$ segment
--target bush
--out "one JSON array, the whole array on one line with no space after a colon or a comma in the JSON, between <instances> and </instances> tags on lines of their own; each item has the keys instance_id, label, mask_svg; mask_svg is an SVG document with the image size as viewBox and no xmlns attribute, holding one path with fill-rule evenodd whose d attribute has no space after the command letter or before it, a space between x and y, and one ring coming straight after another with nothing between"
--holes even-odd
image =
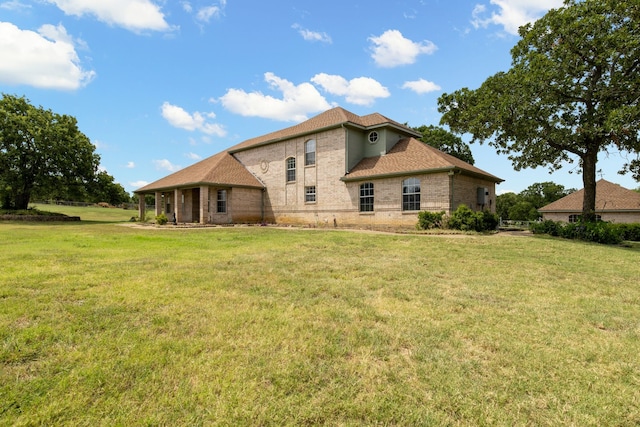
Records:
<instances>
[{"instance_id":1,"label":"bush","mask_svg":"<svg viewBox=\"0 0 640 427\"><path fill-rule=\"evenodd\" d=\"M475 232L491 231L496 229L499 223L499 219L497 215L487 211L474 211L465 205L460 205L448 220L448 228L466 231L477 231Z\"/></svg>"},{"instance_id":2,"label":"bush","mask_svg":"<svg viewBox=\"0 0 640 427\"><path fill-rule=\"evenodd\" d=\"M443 219L446 211L436 212L421 211L418 215L418 221L417 228L424 230L435 228L441 228L443 225Z\"/></svg>"},{"instance_id":3,"label":"bush","mask_svg":"<svg viewBox=\"0 0 640 427\"><path fill-rule=\"evenodd\" d=\"M613 225L620 231L622 240L633 241L640 241L640 224L636 223L620 223Z\"/></svg>"},{"instance_id":4,"label":"bush","mask_svg":"<svg viewBox=\"0 0 640 427\"><path fill-rule=\"evenodd\" d=\"M530 228L533 233L538 234L548 234L552 236L557 236L569 239L576 239L604 244L617 244L623 242L623 228L618 224L613 224L601 221L593 222L578 222L565 224L548 220L538 223L532 224Z\"/></svg>"},{"instance_id":5,"label":"bush","mask_svg":"<svg viewBox=\"0 0 640 427\"><path fill-rule=\"evenodd\" d=\"M560 229L562 228L562 224L558 222L555 222L551 220L546 220L544 221L530 224L530 230L535 234L547 234L556 237L560 235Z\"/></svg>"},{"instance_id":6,"label":"bush","mask_svg":"<svg viewBox=\"0 0 640 427\"><path fill-rule=\"evenodd\" d=\"M156 223L159 225L163 225L167 224L168 220L168 219L164 213L160 213L162 214L156 216Z\"/></svg>"}]
</instances>

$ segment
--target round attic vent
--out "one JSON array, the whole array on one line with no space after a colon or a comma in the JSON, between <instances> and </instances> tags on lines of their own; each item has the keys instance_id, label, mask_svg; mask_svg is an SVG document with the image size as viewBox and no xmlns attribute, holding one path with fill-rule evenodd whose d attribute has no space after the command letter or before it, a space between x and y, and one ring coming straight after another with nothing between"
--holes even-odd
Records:
<instances>
[{"instance_id":1,"label":"round attic vent","mask_svg":"<svg viewBox=\"0 0 640 427\"><path fill-rule=\"evenodd\" d=\"M368 139L371 144L373 144L377 142L379 137L377 132L375 131L369 132Z\"/></svg>"}]
</instances>

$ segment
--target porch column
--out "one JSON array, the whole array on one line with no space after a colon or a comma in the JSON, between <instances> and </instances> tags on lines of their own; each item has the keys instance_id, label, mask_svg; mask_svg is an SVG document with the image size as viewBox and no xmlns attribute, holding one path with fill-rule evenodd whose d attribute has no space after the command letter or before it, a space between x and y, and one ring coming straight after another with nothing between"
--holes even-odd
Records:
<instances>
[{"instance_id":1,"label":"porch column","mask_svg":"<svg viewBox=\"0 0 640 427\"><path fill-rule=\"evenodd\" d=\"M161 214L163 212L164 208L162 201L162 193L160 192L155 192L155 215L157 216Z\"/></svg>"},{"instance_id":2,"label":"porch column","mask_svg":"<svg viewBox=\"0 0 640 427\"><path fill-rule=\"evenodd\" d=\"M179 222L183 222L183 214L184 206L182 198L182 191L178 189L174 189L174 207L176 216L176 220L179 224Z\"/></svg>"},{"instance_id":3,"label":"porch column","mask_svg":"<svg viewBox=\"0 0 640 427\"><path fill-rule=\"evenodd\" d=\"M146 212L145 211L145 194L140 194L138 195L139 199L139 221L142 222L144 221Z\"/></svg>"},{"instance_id":4,"label":"porch column","mask_svg":"<svg viewBox=\"0 0 640 427\"><path fill-rule=\"evenodd\" d=\"M208 222L209 214L209 186L200 186L200 205L199 203L200 210L199 215L201 224L205 224Z\"/></svg>"}]
</instances>

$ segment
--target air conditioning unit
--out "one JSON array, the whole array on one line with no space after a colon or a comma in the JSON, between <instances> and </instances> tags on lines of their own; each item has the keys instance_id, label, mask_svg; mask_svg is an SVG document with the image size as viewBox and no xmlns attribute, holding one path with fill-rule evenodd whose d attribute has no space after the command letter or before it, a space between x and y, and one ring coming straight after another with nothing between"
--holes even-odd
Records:
<instances>
[{"instance_id":1,"label":"air conditioning unit","mask_svg":"<svg viewBox=\"0 0 640 427\"><path fill-rule=\"evenodd\" d=\"M488 188L484 187L478 187L477 190L477 203L480 205L485 205L489 204L489 192Z\"/></svg>"}]
</instances>

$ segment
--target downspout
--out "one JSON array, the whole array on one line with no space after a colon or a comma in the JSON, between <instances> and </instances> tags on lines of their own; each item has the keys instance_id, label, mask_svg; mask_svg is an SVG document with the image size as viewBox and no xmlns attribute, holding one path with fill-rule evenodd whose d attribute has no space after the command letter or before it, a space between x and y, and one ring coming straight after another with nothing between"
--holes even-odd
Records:
<instances>
[{"instance_id":1,"label":"downspout","mask_svg":"<svg viewBox=\"0 0 640 427\"><path fill-rule=\"evenodd\" d=\"M261 198L261 223L264 224L265 222L265 196L266 188L263 187L262 189Z\"/></svg>"},{"instance_id":2,"label":"downspout","mask_svg":"<svg viewBox=\"0 0 640 427\"><path fill-rule=\"evenodd\" d=\"M450 200L449 209L448 216L449 214L450 216L453 211L454 197L454 188L455 190L454 179L455 173L453 169L448 172L448 174L450 178Z\"/></svg>"}]
</instances>

